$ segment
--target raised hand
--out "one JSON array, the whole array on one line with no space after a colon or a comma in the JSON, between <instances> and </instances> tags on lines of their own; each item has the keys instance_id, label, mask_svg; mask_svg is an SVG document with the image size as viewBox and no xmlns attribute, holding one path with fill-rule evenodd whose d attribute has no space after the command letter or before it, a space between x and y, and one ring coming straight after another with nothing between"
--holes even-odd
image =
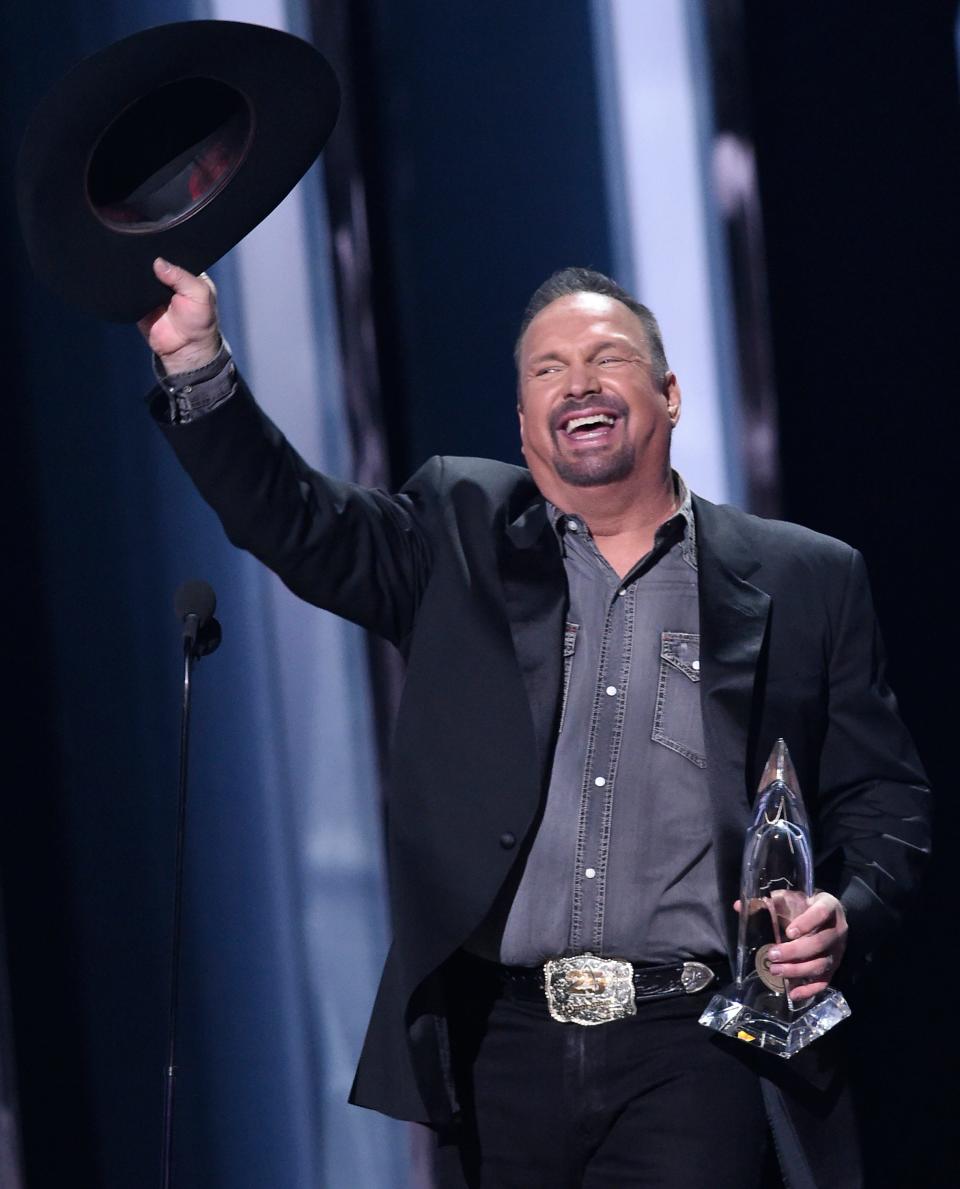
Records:
<instances>
[{"instance_id":1,"label":"raised hand","mask_svg":"<svg viewBox=\"0 0 960 1189\"><path fill-rule=\"evenodd\" d=\"M153 266L156 277L173 291L169 304L157 307L138 322L138 327L152 350L160 359L168 375L175 375L205 366L217 354L221 342L217 312L215 285L205 274L197 277L186 270L157 257Z\"/></svg>"}]
</instances>

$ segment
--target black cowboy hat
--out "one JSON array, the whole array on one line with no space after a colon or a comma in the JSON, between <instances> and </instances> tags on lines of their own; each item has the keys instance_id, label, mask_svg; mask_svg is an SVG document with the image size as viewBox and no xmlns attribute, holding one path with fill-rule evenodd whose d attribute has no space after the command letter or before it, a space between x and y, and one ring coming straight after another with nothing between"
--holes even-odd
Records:
<instances>
[{"instance_id":1,"label":"black cowboy hat","mask_svg":"<svg viewBox=\"0 0 960 1189\"><path fill-rule=\"evenodd\" d=\"M17 166L17 200L22 231L30 259L39 278L68 302L112 321L134 321L168 299L170 293L152 274L152 260L160 255L198 273L220 258L275 208L312 164L332 131L339 108L339 87L331 66L312 45L285 33L252 24L223 21L191 21L160 26L129 36L81 62L47 94L28 123Z\"/></svg>"}]
</instances>

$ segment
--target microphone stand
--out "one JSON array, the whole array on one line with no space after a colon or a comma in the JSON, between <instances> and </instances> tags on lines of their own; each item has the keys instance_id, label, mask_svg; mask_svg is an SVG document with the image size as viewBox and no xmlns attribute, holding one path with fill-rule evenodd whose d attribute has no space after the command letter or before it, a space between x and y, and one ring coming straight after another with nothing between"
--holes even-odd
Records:
<instances>
[{"instance_id":1,"label":"microphone stand","mask_svg":"<svg viewBox=\"0 0 960 1189\"><path fill-rule=\"evenodd\" d=\"M195 660L211 652L219 645L221 636L220 625L212 618L201 626L198 614L190 613L185 617L183 643L183 685L181 702L174 900L167 1039L167 1058L164 1079L161 1173L161 1189L171 1189L173 1166L173 1138L180 964L181 950L184 859L186 826L188 758L192 669Z\"/></svg>"}]
</instances>

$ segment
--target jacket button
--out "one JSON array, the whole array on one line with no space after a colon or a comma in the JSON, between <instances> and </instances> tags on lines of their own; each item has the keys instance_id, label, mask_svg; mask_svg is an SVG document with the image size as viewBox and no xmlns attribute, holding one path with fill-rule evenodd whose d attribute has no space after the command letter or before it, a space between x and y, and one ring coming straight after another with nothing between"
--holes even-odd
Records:
<instances>
[{"instance_id":1,"label":"jacket button","mask_svg":"<svg viewBox=\"0 0 960 1189\"><path fill-rule=\"evenodd\" d=\"M515 846L516 838L514 834L510 832L504 832L500 837L499 841L502 848L506 850L512 849Z\"/></svg>"}]
</instances>

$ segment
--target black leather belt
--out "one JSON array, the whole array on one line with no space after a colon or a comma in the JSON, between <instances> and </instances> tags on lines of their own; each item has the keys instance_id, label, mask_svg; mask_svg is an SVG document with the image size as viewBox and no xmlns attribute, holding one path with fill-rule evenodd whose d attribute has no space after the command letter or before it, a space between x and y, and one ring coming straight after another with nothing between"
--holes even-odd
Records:
<instances>
[{"instance_id":1,"label":"black leather belt","mask_svg":"<svg viewBox=\"0 0 960 1189\"><path fill-rule=\"evenodd\" d=\"M504 987L512 997L547 1003L551 1016L559 1021L583 1024L597 1024L635 1014L637 1001L700 992L728 973L729 967L725 961L704 962L690 961L666 965L646 966L618 959L602 958L588 954L548 961L542 967L494 966Z\"/></svg>"}]
</instances>

